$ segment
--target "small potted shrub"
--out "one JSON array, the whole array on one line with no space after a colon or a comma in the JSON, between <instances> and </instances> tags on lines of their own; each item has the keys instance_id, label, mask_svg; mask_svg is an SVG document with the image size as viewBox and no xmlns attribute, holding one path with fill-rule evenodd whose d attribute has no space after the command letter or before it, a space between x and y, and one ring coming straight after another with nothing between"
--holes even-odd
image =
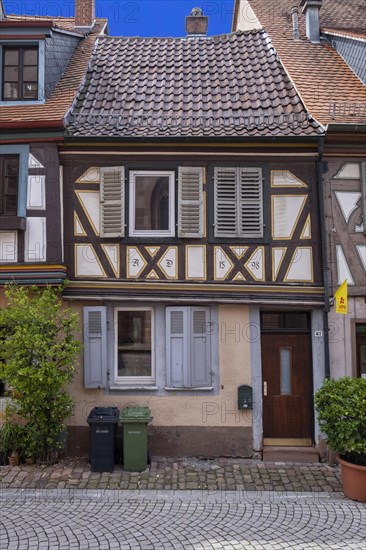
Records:
<instances>
[{"instance_id":1,"label":"small potted shrub","mask_svg":"<svg viewBox=\"0 0 366 550\"><path fill-rule=\"evenodd\" d=\"M338 379L327 379L315 395L315 406L318 413L319 426L327 438L327 444L337 455L337 460L341 466L343 489L344 494L349 498L362 502L366 502L366 379L358 378L343 377Z\"/></svg>"},{"instance_id":2,"label":"small potted shrub","mask_svg":"<svg viewBox=\"0 0 366 550\"><path fill-rule=\"evenodd\" d=\"M7 421L2 427L0 433L0 450L3 458L7 457L11 466L17 466L19 463L21 455L23 450L24 440L24 428L18 424Z\"/></svg>"}]
</instances>

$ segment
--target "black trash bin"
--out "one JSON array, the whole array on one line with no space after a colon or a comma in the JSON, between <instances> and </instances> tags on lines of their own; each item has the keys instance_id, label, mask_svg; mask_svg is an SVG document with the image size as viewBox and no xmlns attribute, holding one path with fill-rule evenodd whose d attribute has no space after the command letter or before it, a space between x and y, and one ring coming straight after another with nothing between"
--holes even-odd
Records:
<instances>
[{"instance_id":1,"label":"black trash bin","mask_svg":"<svg viewBox=\"0 0 366 550\"><path fill-rule=\"evenodd\" d=\"M90 426L90 455L91 471L98 472L110 472L114 471L116 452L116 433L119 417L119 409L116 407L95 407L89 414L87 421Z\"/></svg>"}]
</instances>

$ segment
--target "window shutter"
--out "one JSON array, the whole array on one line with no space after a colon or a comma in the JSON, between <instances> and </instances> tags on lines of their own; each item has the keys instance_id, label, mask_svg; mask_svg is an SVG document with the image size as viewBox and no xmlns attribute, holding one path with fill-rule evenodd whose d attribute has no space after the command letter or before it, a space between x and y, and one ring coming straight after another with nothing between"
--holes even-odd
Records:
<instances>
[{"instance_id":1,"label":"window shutter","mask_svg":"<svg viewBox=\"0 0 366 550\"><path fill-rule=\"evenodd\" d=\"M185 387L186 382L188 367L187 332L187 308L169 307L166 311L167 318L166 323L166 339L167 361L167 382L169 387Z\"/></svg>"},{"instance_id":2,"label":"window shutter","mask_svg":"<svg viewBox=\"0 0 366 550\"><path fill-rule=\"evenodd\" d=\"M179 190L178 199L179 214L178 227L178 237L197 238L203 237L204 231L204 215L203 192L203 167L179 167L178 174L178 186Z\"/></svg>"},{"instance_id":3,"label":"window shutter","mask_svg":"<svg viewBox=\"0 0 366 550\"><path fill-rule=\"evenodd\" d=\"M252 167L248 168L239 168L240 203L239 226L239 236L246 237L263 237L263 210L262 205L263 201L262 196L262 170L259 168Z\"/></svg>"},{"instance_id":4,"label":"window shutter","mask_svg":"<svg viewBox=\"0 0 366 550\"><path fill-rule=\"evenodd\" d=\"M190 328L191 338L191 350L190 373L190 387L204 387L211 386L211 371L210 344L209 324L210 318L210 312L209 308L197 307L193 307L191 310L191 324Z\"/></svg>"},{"instance_id":5,"label":"window shutter","mask_svg":"<svg viewBox=\"0 0 366 550\"><path fill-rule=\"evenodd\" d=\"M215 236L229 237L238 236L237 223L237 172L236 168L222 167L216 167L214 173L215 195Z\"/></svg>"},{"instance_id":6,"label":"window shutter","mask_svg":"<svg viewBox=\"0 0 366 550\"><path fill-rule=\"evenodd\" d=\"M107 334L106 311L106 307L84 307L84 388L102 388L106 387L107 360Z\"/></svg>"},{"instance_id":7,"label":"window shutter","mask_svg":"<svg viewBox=\"0 0 366 550\"><path fill-rule=\"evenodd\" d=\"M124 236L124 199L125 175L124 167L118 166L113 167L102 167L100 171L101 175L100 188L101 216L101 237L119 237Z\"/></svg>"},{"instance_id":8,"label":"window shutter","mask_svg":"<svg viewBox=\"0 0 366 550\"><path fill-rule=\"evenodd\" d=\"M361 165L361 182L362 204L362 209L363 227L364 233L366 236L366 162L362 162Z\"/></svg>"}]
</instances>

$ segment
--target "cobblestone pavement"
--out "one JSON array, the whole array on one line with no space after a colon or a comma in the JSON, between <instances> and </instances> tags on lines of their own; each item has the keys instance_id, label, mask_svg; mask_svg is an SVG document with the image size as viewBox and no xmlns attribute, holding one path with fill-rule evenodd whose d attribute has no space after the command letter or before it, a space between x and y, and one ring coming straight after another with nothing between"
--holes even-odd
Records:
<instances>
[{"instance_id":1,"label":"cobblestone pavement","mask_svg":"<svg viewBox=\"0 0 366 550\"><path fill-rule=\"evenodd\" d=\"M222 491L124 491L72 490L58 489L45 491L10 489L3 489L0 494L0 550L51 549L69 549L178 550L184 549L205 550L254 549L258 550L311 549L365 549L366 523L366 506L348 500L338 493L314 493Z\"/></svg>"},{"instance_id":2,"label":"cobblestone pavement","mask_svg":"<svg viewBox=\"0 0 366 550\"><path fill-rule=\"evenodd\" d=\"M334 492L341 491L339 468L332 468L325 464L265 463L258 461L242 459L222 459L209 460L187 459L153 459L151 466L146 471L139 473L127 472L117 465L113 473L96 473L90 471L90 466L86 460L64 461L52 466L26 466L14 467L6 466L0 467L0 488L68 489L66 488L93 489L162 490L208 490L283 491Z\"/></svg>"}]
</instances>

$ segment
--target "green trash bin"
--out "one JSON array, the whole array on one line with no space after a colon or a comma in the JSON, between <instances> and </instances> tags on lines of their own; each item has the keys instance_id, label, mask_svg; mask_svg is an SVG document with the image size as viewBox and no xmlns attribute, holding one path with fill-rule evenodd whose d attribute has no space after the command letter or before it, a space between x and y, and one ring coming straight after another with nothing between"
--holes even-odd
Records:
<instances>
[{"instance_id":1,"label":"green trash bin","mask_svg":"<svg viewBox=\"0 0 366 550\"><path fill-rule=\"evenodd\" d=\"M124 470L137 472L147 469L148 451L148 423L151 419L151 410L147 407L134 407L130 406L123 409L120 415L120 420L123 425L123 464Z\"/></svg>"}]
</instances>

